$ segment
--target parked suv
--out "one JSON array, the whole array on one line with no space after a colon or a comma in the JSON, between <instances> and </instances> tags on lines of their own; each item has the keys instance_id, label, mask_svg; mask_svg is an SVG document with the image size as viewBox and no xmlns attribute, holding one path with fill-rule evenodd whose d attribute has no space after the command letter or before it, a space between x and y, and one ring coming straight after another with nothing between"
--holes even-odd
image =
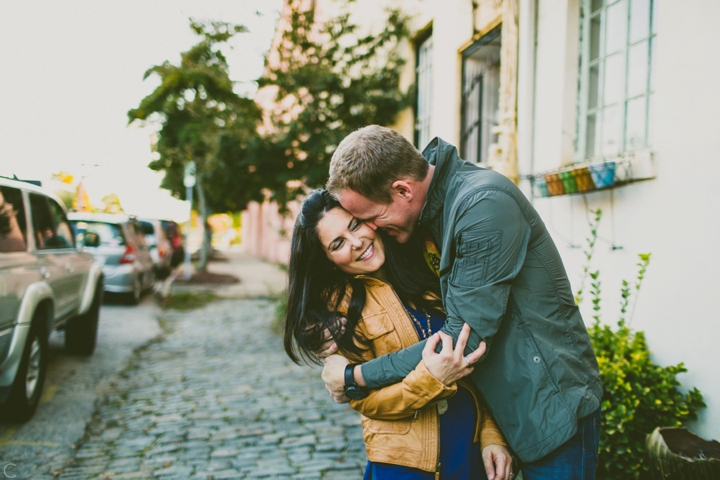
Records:
<instances>
[{"instance_id":1,"label":"parked suv","mask_svg":"<svg viewBox=\"0 0 720 480\"><path fill-rule=\"evenodd\" d=\"M103 283L102 270L90 254L82 252L84 246L77 246L64 209L58 198L33 185L0 177L0 416L3 420L26 421L33 415L39 403L48 366L48 337L53 330L65 329L65 349L74 354L91 355L95 349L100 306L102 301ZM89 246L98 242L97 236L90 236L85 239Z\"/></svg>"}]
</instances>

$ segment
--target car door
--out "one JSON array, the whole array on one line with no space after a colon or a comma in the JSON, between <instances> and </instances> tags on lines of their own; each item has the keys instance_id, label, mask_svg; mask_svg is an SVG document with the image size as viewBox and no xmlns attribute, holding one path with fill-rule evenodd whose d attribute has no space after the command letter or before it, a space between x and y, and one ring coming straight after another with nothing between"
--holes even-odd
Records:
<instances>
[{"instance_id":1,"label":"car door","mask_svg":"<svg viewBox=\"0 0 720 480\"><path fill-rule=\"evenodd\" d=\"M69 221L66 216L64 208L55 200L51 198L47 198L47 200L57 232L58 238L63 239L60 243L69 245L67 248L63 247L56 252L56 260L60 261L64 270L66 278L63 282L67 284L68 296L73 300L68 300L71 304L70 310L75 311L80 308L83 296L89 276L90 270L94 261L91 255L79 252L80 246L76 245L76 241L74 233Z\"/></svg>"},{"instance_id":2,"label":"car door","mask_svg":"<svg viewBox=\"0 0 720 480\"><path fill-rule=\"evenodd\" d=\"M30 208L35 234L34 239L41 274L52 289L55 300L56 319L65 318L80 306L83 272L78 270L76 263L77 253L75 249L72 231L64 216L62 209L55 201L43 195L36 193L30 193ZM62 215L58 215L58 209Z\"/></svg>"},{"instance_id":3,"label":"car door","mask_svg":"<svg viewBox=\"0 0 720 480\"><path fill-rule=\"evenodd\" d=\"M37 260L28 250L28 228L23 195L20 189L0 185L0 363L2 359L3 345L10 341L9 328L15 324L19 312L20 304L27 286L35 282L39 279Z\"/></svg>"}]
</instances>

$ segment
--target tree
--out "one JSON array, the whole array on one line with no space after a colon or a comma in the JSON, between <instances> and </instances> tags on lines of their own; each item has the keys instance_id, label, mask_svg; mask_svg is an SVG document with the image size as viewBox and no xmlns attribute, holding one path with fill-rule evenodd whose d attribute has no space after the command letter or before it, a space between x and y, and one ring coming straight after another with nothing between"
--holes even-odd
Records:
<instances>
[{"instance_id":1,"label":"tree","mask_svg":"<svg viewBox=\"0 0 720 480\"><path fill-rule=\"evenodd\" d=\"M401 111L410 105L411 94L400 90L400 75L403 62L397 51L400 43L407 35L406 18L397 10L389 10L383 31L359 35L359 27L350 22L349 1L340 15L324 24L315 22L315 8L303 9L301 0L290 0L290 23L277 47L277 57L259 83L261 88L275 89L275 105L265 122L270 125L268 134L255 147L255 154L246 158L245 171L255 174L253 188L266 188L273 192L272 197L282 205L304 192L304 187L321 187L327 179L329 163L335 148L346 135L359 128L371 124L391 125Z\"/></svg>"},{"instance_id":2,"label":"tree","mask_svg":"<svg viewBox=\"0 0 720 480\"><path fill-rule=\"evenodd\" d=\"M116 193L112 193L107 195L102 198L102 202L104 206L101 212L108 213L123 213L124 211L119 197Z\"/></svg>"},{"instance_id":3,"label":"tree","mask_svg":"<svg viewBox=\"0 0 720 480\"><path fill-rule=\"evenodd\" d=\"M154 75L160 76L161 84L153 92L142 100L137 108L128 112L129 122L157 123L161 125L154 148L159 157L148 165L151 169L166 172L160 187L168 189L178 198L184 199L186 190L183 184L184 166L191 161L196 163L198 210L204 226L206 217L212 211L223 211L244 207L243 191L231 180L230 173L218 152L227 152L229 144L234 154L249 152L261 113L253 100L236 95L228 73L228 62L218 47L235 35L246 31L245 27L222 22L201 24L191 20L189 25L203 40L181 55L180 65L174 65L167 61L151 68L145 73L144 78ZM210 250L209 232L205 234L201 255L201 271L206 268L206 253Z\"/></svg>"}]
</instances>

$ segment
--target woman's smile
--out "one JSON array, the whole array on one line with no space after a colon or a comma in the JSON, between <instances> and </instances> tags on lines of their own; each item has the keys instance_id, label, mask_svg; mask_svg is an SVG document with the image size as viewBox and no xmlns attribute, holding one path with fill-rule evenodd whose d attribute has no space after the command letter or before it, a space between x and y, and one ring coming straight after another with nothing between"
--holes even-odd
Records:
<instances>
[{"instance_id":1,"label":"woman's smile","mask_svg":"<svg viewBox=\"0 0 720 480\"><path fill-rule=\"evenodd\" d=\"M371 258L374 252L374 245L372 242L367 248L357 259L357 261L363 261L367 260Z\"/></svg>"}]
</instances>

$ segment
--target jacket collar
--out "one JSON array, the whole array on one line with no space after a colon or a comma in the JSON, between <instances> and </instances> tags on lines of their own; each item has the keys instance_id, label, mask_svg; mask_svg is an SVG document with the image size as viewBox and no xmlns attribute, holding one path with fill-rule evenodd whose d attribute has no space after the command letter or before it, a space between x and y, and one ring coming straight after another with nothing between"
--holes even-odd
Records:
<instances>
[{"instance_id":1,"label":"jacket collar","mask_svg":"<svg viewBox=\"0 0 720 480\"><path fill-rule=\"evenodd\" d=\"M435 137L425 148L422 153L429 163L435 166L434 174L428 189L427 198L418 220L418 224L427 224L433 221L440 213L446 198L448 187L450 180L463 163L458 154L457 148L438 137Z\"/></svg>"}]
</instances>

